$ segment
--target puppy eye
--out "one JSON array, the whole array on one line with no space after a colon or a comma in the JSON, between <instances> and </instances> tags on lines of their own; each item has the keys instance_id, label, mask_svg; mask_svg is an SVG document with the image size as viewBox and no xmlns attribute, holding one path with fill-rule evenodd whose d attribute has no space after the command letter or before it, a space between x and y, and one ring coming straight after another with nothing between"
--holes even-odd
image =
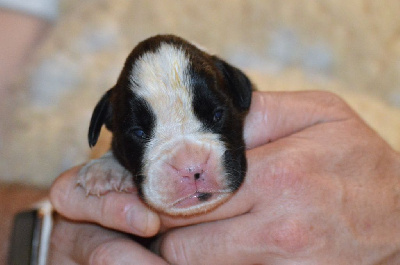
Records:
<instances>
[{"instance_id":1,"label":"puppy eye","mask_svg":"<svg viewBox=\"0 0 400 265\"><path fill-rule=\"evenodd\" d=\"M145 133L142 129L138 128L136 129L134 129L133 132L135 136L139 138L144 139L146 138L146 134Z\"/></svg>"},{"instance_id":2,"label":"puppy eye","mask_svg":"<svg viewBox=\"0 0 400 265\"><path fill-rule=\"evenodd\" d=\"M219 122L222 118L223 114L223 110L219 109L215 111L213 117L213 121L215 122Z\"/></svg>"}]
</instances>

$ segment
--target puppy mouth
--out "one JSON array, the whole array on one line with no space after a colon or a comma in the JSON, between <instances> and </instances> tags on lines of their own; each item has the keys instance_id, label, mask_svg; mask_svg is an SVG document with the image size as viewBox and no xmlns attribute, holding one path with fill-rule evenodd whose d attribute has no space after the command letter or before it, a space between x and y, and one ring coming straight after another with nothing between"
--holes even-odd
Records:
<instances>
[{"instance_id":1,"label":"puppy mouth","mask_svg":"<svg viewBox=\"0 0 400 265\"><path fill-rule=\"evenodd\" d=\"M206 202L211 203L214 201L218 201L223 198L227 197L227 195L231 193L231 191L225 190L221 190L219 191L208 191L204 192L200 191L197 191L185 197L181 198L177 200L171 204L171 208L189 208L189 207L198 205Z\"/></svg>"}]
</instances>

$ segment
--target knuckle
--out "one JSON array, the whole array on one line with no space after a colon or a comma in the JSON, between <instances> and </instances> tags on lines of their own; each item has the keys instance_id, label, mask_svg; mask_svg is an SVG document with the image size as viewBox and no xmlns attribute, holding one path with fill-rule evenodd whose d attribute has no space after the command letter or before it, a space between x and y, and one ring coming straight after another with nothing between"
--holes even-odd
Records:
<instances>
[{"instance_id":1,"label":"knuckle","mask_svg":"<svg viewBox=\"0 0 400 265\"><path fill-rule=\"evenodd\" d=\"M342 116L347 116L354 113L351 109L351 107L347 104L345 100L338 95L332 92L326 91L316 91L315 93L318 104L325 109L332 109L331 113L334 114Z\"/></svg>"},{"instance_id":2,"label":"knuckle","mask_svg":"<svg viewBox=\"0 0 400 265\"><path fill-rule=\"evenodd\" d=\"M183 242L181 237L176 236L173 234L166 234L162 239L160 245L160 253L163 258L167 260L170 264L174 264L179 265L189 264L188 255L187 251L189 249L185 243Z\"/></svg>"},{"instance_id":3,"label":"knuckle","mask_svg":"<svg viewBox=\"0 0 400 265\"><path fill-rule=\"evenodd\" d=\"M305 251L309 247L311 243L310 236L312 228L305 225L301 222L297 220L293 219L289 220L277 222L271 227L263 229L264 232L259 234L261 236L257 239L260 241L267 247L273 246L273 249L277 252L283 255L287 255L299 253Z\"/></svg>"},{"instance_id":4,"label":"knuckle","mask_svg":"<svg viewBox=\"0 0 400 265\"><path fill-rule=\"evenodd\" d=\"M114 258L116 253L117 255L119 254L114 252L118 251L114 248L113 242L106 242L101 244L100 244L96 247L93 250L90 254L89 259L89 265L111 265L116 264Z\"/></svg>"}]
</instances>

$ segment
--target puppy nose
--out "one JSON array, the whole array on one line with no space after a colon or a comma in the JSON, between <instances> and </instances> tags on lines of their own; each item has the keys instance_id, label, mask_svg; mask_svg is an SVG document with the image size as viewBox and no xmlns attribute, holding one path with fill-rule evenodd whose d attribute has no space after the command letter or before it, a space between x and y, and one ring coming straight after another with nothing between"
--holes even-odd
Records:
<instances>
[{"instance_id":1,"label":"puppy nose","mask_svg":"<svg viewBox=\"0 0 400 265\"><path fill-rule=\"evenodd\" d=\"M178 174L181 178L189 180L195 180L193 181L199 180L203 177L205 170L206 165L204 164L194 167L186 168L179 170L178 169Z\"/></svg>"},{"instance_id":2,"label":"puppy nose","mask_svg":"<svg viewBox=\"0 0 400 265\"><path fill-rule=\"evenodd\" d=\"M193 181L194 180L201 180L206 170L210 154L210 149L204 146L200 146L193 144L183 144L182 146L177 148L173 153L172 157L169 162L169 165L175 169L178 174L181 178Z\"/></svg>"}]
</instances>

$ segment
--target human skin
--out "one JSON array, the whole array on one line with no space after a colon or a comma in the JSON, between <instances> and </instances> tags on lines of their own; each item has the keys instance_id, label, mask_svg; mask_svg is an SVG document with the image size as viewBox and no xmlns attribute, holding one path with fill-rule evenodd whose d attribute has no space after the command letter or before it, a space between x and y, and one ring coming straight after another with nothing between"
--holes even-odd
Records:
<instances>
[{"instance_id":1,"label":"human skin","mask_svg":"<svg viewBox=\"0 0 400 265\"><path fill-rule=\"evenodd\" d=\"M63 255L90 262L78 264L140 264L166 264L164 260L171 264L400 264L400 156L372 130L338 97L326 92L255 92L250 112L245 124L245 137L249 169L244 184L229 201L207 214L184 218L159 215L149 210L135 194L113 192L99 198L95 196L86 197L84 190L76 187L77 167L58 177L51 190L51 199L58 213L78 222L73 223L61 217L55 228L53 236L73 225L80 226L79 233L75 233L76 247ZM162 235L153 246L153 250L160 254L164 261L127 237L125 233L147 236L156 235L160 230ZM81 239L91 228L97 231L86 244ZM140 253L141 263L129 258L131 253ZM84 253L74 250L79 249L79 243L89 250ZM93 222L87 230L82 228L89 225L80 222ZM109 230L102 227L110 228L124 233Z\"/></svg>"}]
</instances>

